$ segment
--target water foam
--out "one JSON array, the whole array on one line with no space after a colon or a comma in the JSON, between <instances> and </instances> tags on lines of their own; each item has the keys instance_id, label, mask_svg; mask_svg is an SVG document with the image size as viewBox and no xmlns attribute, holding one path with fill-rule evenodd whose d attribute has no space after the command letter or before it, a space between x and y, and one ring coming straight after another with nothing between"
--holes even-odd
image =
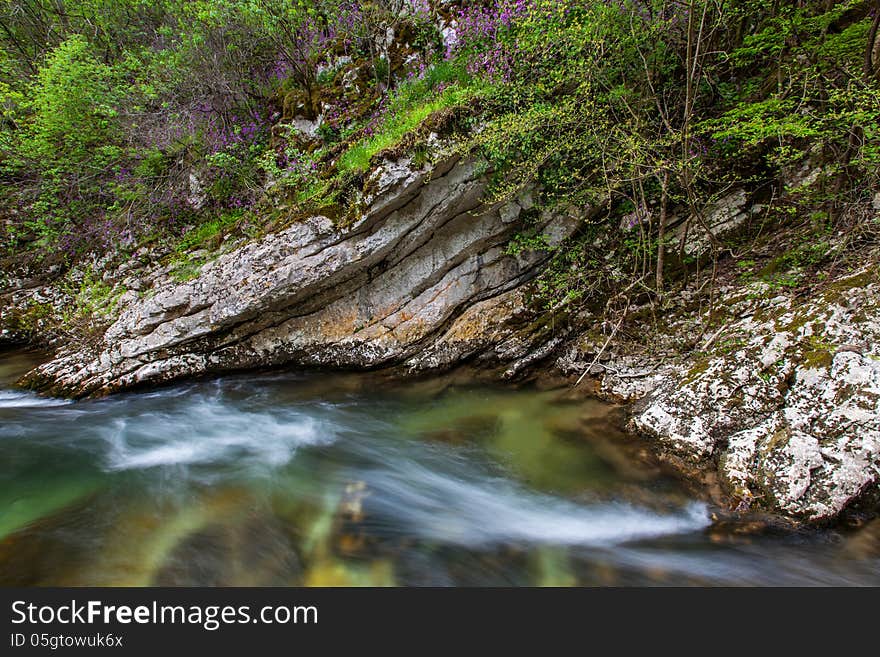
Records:
<instances>
[{"instance_id":1,"label":"water foam","mask_svg":"<svg viewBox=\"0 0 880 657\"><path fill-rule=\"evenodd\" d=\"M17 408L40 407L48 407L66 405L72 401L55 398L43 397L31 392L7 390L0 390L0 408Z\"/></svg>"},{"instance_id":2,"label":"water foam","mask_svg":"<svg viewBox=\"0 0 880 657\"><path fill-rule=\"evenodd\" d=\"M166 412L148 412L117 419L102 432L109 447L106 457L106 465L109 470L144 469L163 466L225 465L238 468L279 467L288 463L300 447L332 441L332 432L326 424L304 414L286 410L249 411L233 407L216 398L197 397L189 400L182 407Z\"/></svg>"},{"instance_id":3,"label":"water foam","mask_svg":"<svg viewBox=\"0 0 880 657\"><path fill-rule=\"evenodd\" d=\"M710 525L706 505L694 501L673 513L666 514L622 502L595 503L583 505L569 499L531 491L509 481L490 478L478 479L456 477L409 463L405 479L396 472L390 476L379 475L375 483L389 503L388 510L404 520L412 529L425 538L471 547L516 542L542 544L604 546L661 536L698 531Z\"/></svg>"}]
</instances>

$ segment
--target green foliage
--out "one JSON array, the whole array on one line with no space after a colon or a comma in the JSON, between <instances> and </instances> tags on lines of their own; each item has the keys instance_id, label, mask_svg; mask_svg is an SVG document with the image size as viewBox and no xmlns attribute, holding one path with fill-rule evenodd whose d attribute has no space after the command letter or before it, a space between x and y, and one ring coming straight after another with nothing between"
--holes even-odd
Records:
<instances>
[{"instance_id":1,"label":"green foliage","mask_svg":"<svg viewBox=\"0 0 880 657\"><path fill-rule=\"evenodd\" d=\"M184 253L193 249L210 248L216 248L219 237L230 228L242 220L245 213L241 210L228 211L215 218L204 222L186 233L176 246L177 253Z\"/></svg>"},{"instance_id":2,"label":"green foliage","mask_svg":"<svg viewBox=\"0 0 880 657\"><path fill-rule=\"evenodd\" d=\"M804 159L816 143L846 152L847 166L861 168L873 177L876 169L879 142L876 127L880 114L880 88L860 81L870 22L869 17L853 21L853 13L864 9L864 3L856 2L826 3L826 11L807 6L780 8L779 15L768 17L762 29L743 38L743 45L730 53L729 61L740 69L757 69L766 65L776 72L773 91L761 93L759 85L745 85L739 94L726 92L726 99L730 106L723 114L704 121L696 130L725 145L719 150L727 155L761 153L771 166L785 166ZM853 131L860 132L856 150L844 143ZM852 23L841 22L849 15Z\"/></svg>"},{"instance_id":3,"label":"green foliage","mask_svg":"<svg viewBox=\"0 0 880 657\"><path fill-rule=\"evenodd\" d=\"M795 112L797 103L795 99L773 97L756 102L740 104L720 117L701 124L701 128L710 133L715 140L735 140L742 146L760 146L770 139L780 142L788 139L818 137L820 133L809 116Z\"/></svg>"},{"instance_id":4,"label":"green foliage","mask_svg":"<svg viewBox=\"0 0 880 657\"><path fill-rule=\"evenodd\" d=\"M170 272L172 278L178 282L184 282L192 280L198 277L202 267L206 261L203 257L198 257L184 256L174 262L174 265Z\"/></svg>"},{"instance_id":5,"label":"green foliage","mask_svg":"<svg viewBox=\"0 0 880 657\"><path fill-rule=\"evenodd\" d=\"M271 134L301 110L309 117L323 110L322 100L340 101L340 61L354 59L347 71L374 57L375 42L389 24L408 31L425 52L437 46L438 32L424 16L400 15L394 4L328 0L28 0L26 11L13 2L0 4L0 175L7 187L0 196L0 212L13 219L0 233L1 245L14 250L26 245L41 251L62 251L66 259L144 238L152 232L177 234L182 227L225 211L253 207L273 181L299 199L312 199L326 189L311 169L326 152L287 134L281 143ZM321 132L327 143L347 139L397 80L389 68L384 84L358 91L351 110ZM409 117L402 129L414 125L419 117ZM319 64L328 73L318 80ZM372 148L392 142L376 140ZM286 94L297 101L287 106ZM399 123L390 127L401 134Z\"/></svg>"},{"instance_id":6,"label":"green foliage","mask_svg":"<svg viewBox=\"0 0 880 657\"><path fill-rule=\"evenodd\" d=\"M66 310L65 322L87 321L92 318L104 318L111 317L115 312L120 297L125 292L125 288L115 288L98 278L90 268L83 273L82 279L77 288L72 290L74 302L72 306Z\"/></svg>"},{"instance_id":7,"label":"green foliage","mask_svg":"<svg viewBox=\"0 0 880 657\"><path fill-rule=\"evenodd\" d=\"M63 42L50 53L45 64L38 73L31 94L32 99L26 107L32 110L33 116L22 145L24 155L39 161L57 161L62 167L78 165L88 158L97 156L99 161L89 165L101 167L103 158L112 159L117 150L106 146L111 140L115 117L113 71L90 54L88 41L80 35L75 35Z\"/></svg>"},{"instance_id":8,"label":"green foliage","mask_svg":"<svg viewBox=\"0 0 880 657\"><path fill-rule=\"evenodd\" d=\"M344 152L337 165L339 172L344 173L366 171L372 158L378 153L396 146L404 136L410 133L435 113L476 102L484 89L479 83L468 80L462 67L443 63L430 68L424 78L412 80L402 84L391 100L391 104L380 119L378 126Z\"/></svg>"},{"instance_id":9,"label":"green foliage","mask_svg":"<svg viewBox=\"0 0 880 657\"><path fill-rule=\"evenodd\" d=\"M221 246L223 236L247 219L248 213L241 209L222 212L217 216L205 220L185 233L175 244L170 273L173 278L181 283L197 277L203 265L212 257L211 252L216 252Z\"/></svg>"},{"instance_id":10,"label":"green foliage","mask_svg":"<svg viewBox=\"0 0 880 657\"><path fill-rule=\"evenodd\" d=\"M608 240L618 245L616 271L608 274L608 281L643 277L656 262L660 282L658 204L663 179L667 206L692 217L702 215L725 186L773 185L786 202L765 212L768 217L797 217L821 204L837 213L867 200L880 182L878 160L880 113L880 76L866 78L862 69L871 19L866 2L778 3L772 6L751 0L728 3L689 2L685 13L662 1L577 4L535 0L525 14L464 44L463 54L491 84L481 129L468 145L483 155L492 174L494 201L509 197L528 184L538 187L540 207L606 204L609 231L627 223L631 228ZM556 268L548 298L570 298L591 287L578 282L576 270L599 267L589 247L584 249L580 261ZM817 265L818 251L799 249L777 263L781 273L765 277L776 286L799 285L799 270ZM822 172L793 187L780 182L802 167ZM671 247L668 234L663 239L667 253ZM689 266L694 259L685 257L679 265Z\"/></svg>"},{"instance_id":11,"label":"green foliage","mask_svg":"<svg viewBox=\"0 0 880 657\"><path fill-rule=\"evenodd\" d=\"M593 208L589 236L553 251L554 266L540 284L552 302L592 299L598 285L627 284L634 278L664 282L659 254L674 252L673 236L661 234L659 199L695 233L704 230L696 220L730 187L762 187L773 200L765 215L785 223L822 209L830 226L844 212L870 199L880 183L880 85L877 73L864 70L871 23L870 3L854 0L825 3L687 0L623 0L614 3L549 0L490 0L432 5L431 15L397 1L299 0L29 0L26 13L5 2L0 35L0 210L6 220L1 238L7 249L61 250L67 259L160 235L174 242L180 278L194 276L202 262L185 257L189 251L214 248L220 236L245 222L259 225L264 194L281 209L337 205L342 216L377 157L407 151L422 166L431 156L427 135L452 116L461 153L478 157L490 178L489 201L501 201L531 187L538 211ZM446 50L436 26L437 12L456 17L457 41ZM815 253L799 252L778 265L784 273L818 266ZM512 241L509 254L543 247L539 238L526 232ZM320 119L317 135L296 133L295 118ZM804 168L822 173L792 187L784 182ZM595 241L615 247L614 264L596 254ZM697 259L684 255L672 266L687 267ZM381 47L390 26L399 39Z\"/></svg>"},{"instance_id":12,"label":"green foliage","mask_svg":"<svg viewBox=\"0 0 880 657\"><path fill-rule=\"evenodd\" d=\"M533 230L522 233L516 234L510 241L505 249L505 254L516 256L529 251L550 251L553 249L548 244L546 235L536 230Z\"/></svg>"}]
</instances>

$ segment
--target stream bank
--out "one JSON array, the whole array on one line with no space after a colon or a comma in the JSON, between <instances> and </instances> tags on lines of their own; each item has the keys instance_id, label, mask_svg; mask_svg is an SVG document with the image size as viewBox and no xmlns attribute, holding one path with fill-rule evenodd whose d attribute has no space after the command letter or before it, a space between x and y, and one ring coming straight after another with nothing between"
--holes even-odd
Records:
<instances>
[{"instance_id":1,"label":"stream bank","mask_svg":"<svg viewBox=\"0 0 880 657\"><path fill-rule=\"evenodd\" d=\"M547 249L570 238L596 211L589 207L537 212L528 190L495 205L485 203L485 172L440 144L427 163L416 164L410 157L384 161L367 179L356 222L340 226L324 215L296 221L253 239L241 237L224 240L194 273L182 279L172 265L147 249L132 257L107 257L57 281L43 272L6 272L0 312L4 341L43 340L56 349L53 358L25 375L19 384L50 395L83 398L224 373L270 368L385 370L406 378L430 376L464 367L488 381L518 381L537 377L571 384L582 381L575 394L596 395L629 405L628 430L643 437L650 452L704 487L713 502L733 513L766 512L794 523L826 523L849 513L860 523L876 514L880 456L880 292L875 242L847 251L842 265L809 285L791 286L772 277L752 275L729 257L711 280L698 277L663 304L637 299L620 319L606 311L548 311L539 304L538 281L551 264ZM735 194L712 214L719 234L758 213L743 194ZM539 231L542 248L509 250L512 237L526 229ZM695 238L691 248L705 252L707 245ZM69 288L77 274L82 285L75 294Z\"/></svg>"}]
</instances>

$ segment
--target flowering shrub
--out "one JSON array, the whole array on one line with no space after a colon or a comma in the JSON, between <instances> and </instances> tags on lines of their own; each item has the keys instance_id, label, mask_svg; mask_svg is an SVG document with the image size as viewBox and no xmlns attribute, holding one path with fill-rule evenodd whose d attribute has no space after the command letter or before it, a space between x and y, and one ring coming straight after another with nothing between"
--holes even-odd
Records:
<instances>
[{"instance_id":1,"label":"flowering shrub","mask_svg":"<svg viewBox=\"0 0 880 657\"><path fill-rule=\"evenodd\" d=\"M456 13L456 41L446 54L447 59L464 55L468 61L468 71L473 74L507 82L511 81L520 57L516 36L516 28L538 9L538 0L501 0L495 3L466 5Z\"/></svg>"},{"instance_id":2,"label":"flowering shrub","mask_svg":"<svg viewBox=\"0 0 880 657\"><path fill-rule=\"evenodd\" d=\"M383 3L369 3L369 17L355 0L204 0L145 3L140 0L78 0L75 13L66 11L64 2L33 0L31 12L12 12L2 17L7 30L0 38L0 109L0 176L18 182L0 192L0 208L12 218L0 236L8 246L34 241L75 258L79 252L132 243L153 232L178 234L182 229L228 211L251 208L271 180L289 188L313 183L318 160L297 147L286 131L275 129L282 117L279 98L294 89L315 114L328 110L320 134L332 142L355 129L374 91L364 101L343 99L325 108L319 99L319 87L333 82L318 80L318 72L343 56L364 60L375 46L378 29L389 16L399 23L401 15L423 26L431 21L427 2L406 0L406 9L394 17ZM31 18L68 37L45 43L35 31ZM382 114L382 93L378 95L375 121Z\"/></svg>"},{"instance_id":3,"label":"flowering shrub","mask_svg":"<svg viewBox=\"0 0 880 657\"><path fill-rule=\"evenodd\" d=\"M605 202L621 232L644 235L643 253L656 253L665 238L647 199L658 194L680 211L697 217L718 191L748 177L770 184L778 172L820 154L827 160L826 173L814 186L815 201L833 205L859 202L878 184L880 106L877 14L873 4L858 0L825 3L686 0L246 0L76 0L30 0L28 13L4 9L0 38L0 229L7 248L32 243L70 255L135 242L152 234L179 236L189 226L230 224L218 217L244 217L270 188L298 202L332 203L340 181L356 180L378 154L406 145L436 115L478 113L462 149L485 158L496 201L534 184L541 206ZM289 127L293 118L311 122L306 135Z\"/></svg>"}]
</instances>

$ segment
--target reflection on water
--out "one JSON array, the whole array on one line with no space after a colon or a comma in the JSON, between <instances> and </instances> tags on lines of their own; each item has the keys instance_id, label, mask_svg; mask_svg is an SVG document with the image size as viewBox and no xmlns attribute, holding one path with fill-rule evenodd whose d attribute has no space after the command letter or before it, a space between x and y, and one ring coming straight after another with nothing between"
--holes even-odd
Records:
<instances>
[{"instance_id":1,"label":"reflection on water","mask_svg":"<svg viewBox=\"0 0 880 657\"><path fill-rule=\"evenodd\" d=\"M688 498L674 482L633 458L636 442L616 433L608 407L593 401L571 401L564 392L447 386L440 380L396 386L374 376L289 374L238 377L70 404L10 389L9 382L31 363L28 354L0 354L0 585L450 585L801 584L880 584L880 531L875 525L849 535L827 532L757 536L711 526L706 505Z\"/></svg>"}]
</instances>

